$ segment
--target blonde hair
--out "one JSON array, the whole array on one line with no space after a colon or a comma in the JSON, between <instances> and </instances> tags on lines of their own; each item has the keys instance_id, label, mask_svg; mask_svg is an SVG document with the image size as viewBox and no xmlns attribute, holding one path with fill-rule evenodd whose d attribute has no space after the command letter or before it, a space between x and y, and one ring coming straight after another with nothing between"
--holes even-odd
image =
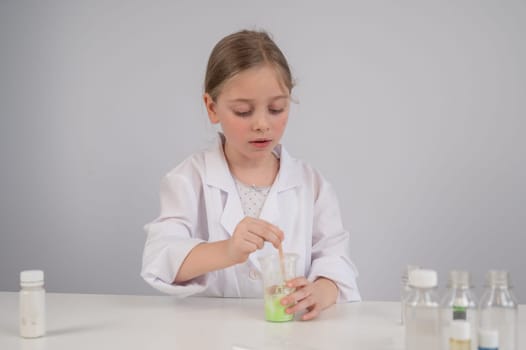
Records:
<instances>
[{"instance_id":1,"label":"blonde hair","mask_svg":"<svg viewBox=\"0 0 526 350\"><path fill-rule=\"evenodd\" d=\"M245 70L258 66L268 64L275 68L282 83L286 87L290 93L294 85L292 75L287 61L284 55L267 32L263 31L243 30L226 36L216 44L211 53L208 61L205 78L204 91L210 95L212 100L216 101L225 82L237 74Z\"/></svg>"}]
</instances>

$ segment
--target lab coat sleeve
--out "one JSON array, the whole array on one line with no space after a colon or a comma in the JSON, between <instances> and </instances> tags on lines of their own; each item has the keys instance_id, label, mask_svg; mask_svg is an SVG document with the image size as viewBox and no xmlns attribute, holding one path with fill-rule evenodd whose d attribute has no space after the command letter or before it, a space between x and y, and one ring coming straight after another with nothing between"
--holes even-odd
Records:
<instances>
[{"instance_id":1,"label":"lab coat sleeve","mask_svg":"<svg viewBox=\"0 0 526 350\"><path fill-rule=\"evenodd\" d=\"M311 267L308 276L309 281L313 281L320 277L324 277L332 280L337 284L339 291L337 302L361 301L361 297L357 286L356 279L359 274L350 257L350 241L349 232L344 229L341 216L337 197L331 185L326 181L321 179L318 195L315 202L313 229L312 256Z\"/></svg>"},{"instance_id":2,"label":"lab coat sleeve","mask_svg":"<svg viewBox=\"0 0 526 350\"><path fill-rule=\"evenodd\" d=\"M199 230L197 209L200 188L198 184L192 184L189 177L176 173L169 174L162 179L161 186L161 214L156 220L145 226L147 237L143 254L143 259L141 275L146 282L160 291L180 297L184 297L205 291L210 276L207 274L181 284L175 284L174 280L178 271L189 252L197 245L206 241L194 233Z\"/></svg>"}]
</instances>

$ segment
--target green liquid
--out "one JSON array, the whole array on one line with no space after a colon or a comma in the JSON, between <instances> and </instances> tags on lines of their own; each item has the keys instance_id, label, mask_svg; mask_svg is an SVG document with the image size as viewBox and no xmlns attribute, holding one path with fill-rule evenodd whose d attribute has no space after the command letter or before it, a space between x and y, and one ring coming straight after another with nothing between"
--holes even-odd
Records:
<instances>
[{"instance_id":1,"label":"green liquid","mask_svg":"<svg viewBox=\"0 0 526 350\"><path fill-rule=\"evenodd\" d=\"M288 314L284 311L288 308L288 306L284 306L280 304L281 299L287 295L286 293L281 294L265 295L265 316L267 321L276 322L284 322L292 320L294 316L293 314Z\"/></svg>"}]
</instances>

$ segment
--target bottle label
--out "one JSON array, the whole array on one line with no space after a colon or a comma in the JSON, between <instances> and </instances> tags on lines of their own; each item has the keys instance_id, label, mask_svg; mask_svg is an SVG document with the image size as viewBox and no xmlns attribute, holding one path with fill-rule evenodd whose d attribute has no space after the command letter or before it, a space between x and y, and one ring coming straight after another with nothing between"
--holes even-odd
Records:
<instances>
[{"instance_id":1,"label":"bottle label","mask_svg":"<svg viewBox=\"0 0 526 350\"><path fill-rule=\"evenodd\" d=\"M458 306L453 306L453 320L467 320L467 318L466 307Z\"/></svg>"}]
</instances>

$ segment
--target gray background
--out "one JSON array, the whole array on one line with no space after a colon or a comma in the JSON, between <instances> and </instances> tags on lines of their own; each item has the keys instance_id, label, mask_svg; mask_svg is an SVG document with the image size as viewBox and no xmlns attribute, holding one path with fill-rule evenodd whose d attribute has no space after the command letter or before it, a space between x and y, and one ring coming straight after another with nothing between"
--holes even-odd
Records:
<instances>
[{"instance_id":1,"label":"gray background","mask_svg":"<svg viewBox=\"0 0 526 350\"><path fill-rule=\"evenodd\" d=\"M439 270L440 286L444 287L448 269L465 268L472 272L479 296L486 270L499 267L511 271L519 301L526 301L525 247L526 109L526 3L522 1L447 1L323 2L316 5L279 1L0 1L0 291L18 291L18 271L29 268L45 269L47 290L56 292L156 294L139 276L145 234L141 227L159 214L158 193L160 176L192 153L209 145L216 130L209 125L201 99L205 65L212 46L224 35L243 28L269 29L289 60L298 84L293 94L300 102L293 106L284 143L295 157L308 160L338 188L345 223L352 234L352 254L361 274L359 282L365 300L398 300L401 269L410 262Z\"/></svg>"}]
</instances>

